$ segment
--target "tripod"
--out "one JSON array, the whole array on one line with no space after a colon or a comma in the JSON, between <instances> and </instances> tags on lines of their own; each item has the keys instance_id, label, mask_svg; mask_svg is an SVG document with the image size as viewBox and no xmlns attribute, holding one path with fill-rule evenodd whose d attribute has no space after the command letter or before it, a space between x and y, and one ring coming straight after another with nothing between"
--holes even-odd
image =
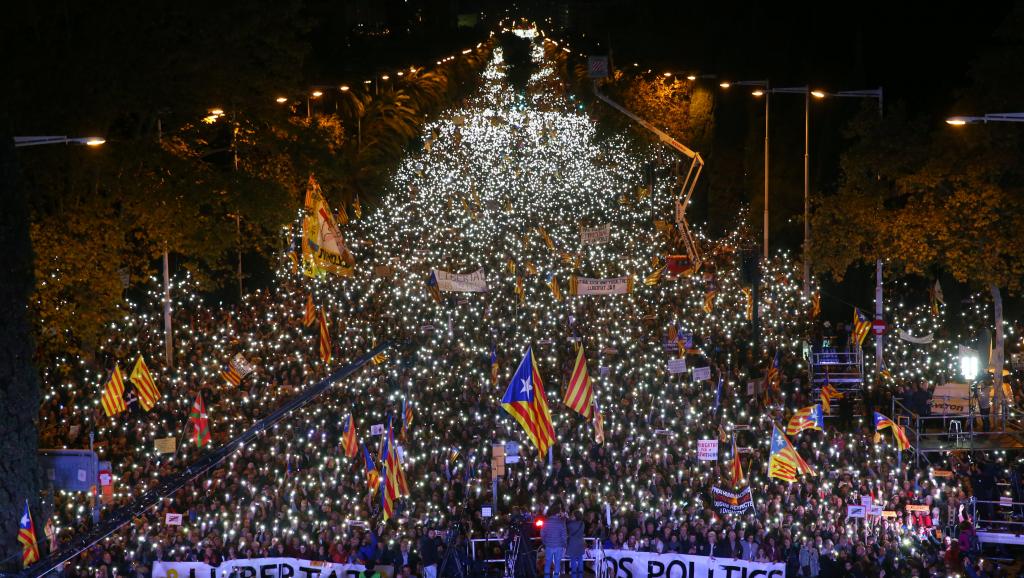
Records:
<instances>
[{"instance_id":1,"label":"tripod","mask_svg":"<svg viewBox=\"0 0 1024 578\"><path fill-rule=\"evenodd\" d=\"M463 564L456 551L457 547L454 532L447 537L445 546L446 546L445 554L438 570L439 576L448 576L451 578L467 578ZM453 567L449 567L449 562L453 562Z\"/></svg>"},{"instance_id":2,"label":"tripod","mask_svg":"<svg viewBox=\"0 0 1024 578\"><path fill-rule=\"evenodd\" d=\"M528 540L522 529L513 527L510 540L505 552L505 567L503 578L536 578L536 561L535 552L529 547ZM524 551L524 540L526 549Z\"/></svg>"}]
</instances>

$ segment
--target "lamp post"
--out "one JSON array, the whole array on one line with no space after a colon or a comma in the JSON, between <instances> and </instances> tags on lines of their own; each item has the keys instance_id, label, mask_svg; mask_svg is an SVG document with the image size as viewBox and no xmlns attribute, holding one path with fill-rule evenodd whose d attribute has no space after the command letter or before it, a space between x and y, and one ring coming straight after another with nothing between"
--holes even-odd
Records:
<instances>
[{"instance_id":1,"label":"lamp post","mask_svg":"<svg viewBox=\"0 0 1024 578\"><path fill-rule=\"evenodd\" d=\"M55 144L74 144L90 146L98 146L103 144L107 141L100 137L79 137L57 136L17 136L13 138L15 148Z\"/></svg>"},{"instance_id":2,"label":"lamp post","mask_svg":"<svg viewBox=\"0 0 1024 578\"><path fill-rule=\"evenodd\" d=\"M995 283L990 283L990 290L993 300L995 331L995 344L992 350L991 361L993 372L993 383L996 397L1000 402L1000 409L1003 413L1004 419L1006 414L1006 401L1003 388L1004 346L1003 315L1003 306L1000 287ZM959 127L969 124L987 124L991 122L1014 123L1024 122L1024 112L1016 112L1012 113L989 113L979 116L955 116L947 119L946 123L952 126Z\"/></svg>"},{"instance_id":3,"label":"lamp post","mask_svg":"<svg viewBox=\"0 0 1024 578\"><path fill-rule=\"evenodd\" d=\"M769 152L769 137L770 85L769 80L747 80L749 81L721 82L720 87L726 90L732 86L751 86L760 87L765 98L764 102L765 118L764 145L764 200L763 223L763 256L766 260L769 255L769 163L770 159Z\"/></svg>"}]
</instances>

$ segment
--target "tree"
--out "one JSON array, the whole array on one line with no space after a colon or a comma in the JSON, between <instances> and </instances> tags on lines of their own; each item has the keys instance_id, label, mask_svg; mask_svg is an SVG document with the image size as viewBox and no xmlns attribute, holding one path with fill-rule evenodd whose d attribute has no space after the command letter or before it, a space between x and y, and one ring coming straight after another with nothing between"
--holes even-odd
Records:
<instances>
[{"instance_id":1,"label":"tree","mask_svg":"<svg viewBox=\"0 0 1024 578\"><path fill-rule=\"evenodd\" d=\"M852 126L851 135L856 141L842 159L842 182L837 194L819 203L814 215L815 229L826 234L816 236L813 249L817 265L839 278L853 263L885 258L906 274L925 274L936 269L950 272L957 280L985 288L993 297L996 336L993 354L995 394L1002 400L1003 333L1002 324L1002 291L1020 292L1024 273L1024 177L1023 132L1016 126L989 126L954 129L932 118L930 124L909 121L900 109L883 122L861 118ZM996 36L993 47L981 54L972 72L973 84L956 103L959 110L1004 110L1021 90L1024 68L1024 7L1012 14Z\"/></svg>"},{"instance_id":2,"label":"tree","mask_svg":"<svg viewBox=\"0 0 1024 578\"><path fill-rule=\"evenodd\" d=\"M17 539L18 523L26 498L35 505L41 479L37 463L38 434L36 421L40 400L39 378L33 363L34 348L27 307L33 285L32 264L32 249L29 233L29 213L27 204L18 184L17 167L12 137L0 133L0 202L4 208L0 213L0 243L5 248L0 254L0 325L4 328L0 350L0 452L3 458L0 462L0 560L5 560L22 551ZM34 510L37 520L42 517Z\"/></svg>"}]
</instances>

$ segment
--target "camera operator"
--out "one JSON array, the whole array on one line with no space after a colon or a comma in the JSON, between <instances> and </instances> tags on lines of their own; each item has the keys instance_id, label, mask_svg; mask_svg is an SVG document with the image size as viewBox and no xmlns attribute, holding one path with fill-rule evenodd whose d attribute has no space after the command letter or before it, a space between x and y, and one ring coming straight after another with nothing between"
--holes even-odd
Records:
<instances>
[{"instance_id":1,"label":"camera operator","mask_svg":"<svg viewBox=\"0 0 1024 578\"><path fill-rule=\"evenodd\" d=\"M544 578L559 577L562 558L564 557L567 544L567 530L565 517L556 506L552 514L546 521L541 529L540 536L545 551Z\"/></svg>"}]
</instances>

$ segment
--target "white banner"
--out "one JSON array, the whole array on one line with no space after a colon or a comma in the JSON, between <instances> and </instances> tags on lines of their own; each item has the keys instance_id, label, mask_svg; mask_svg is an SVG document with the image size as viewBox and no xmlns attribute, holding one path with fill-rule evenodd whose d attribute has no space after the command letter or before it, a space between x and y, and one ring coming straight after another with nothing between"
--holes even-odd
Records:
<instances>
[{"instance_id":1,"label":"white banner","mask_svg":"<svg viewBox=\"0 0 1024 578\"><path fill-rule=\"evenodd\" d=\"M471 273L465 274L454 274L446 271L434 269L434 272L438 287L440 291L453 292L488 292L486 277L483 267Z\"/></svg>"},{"instance_id":2,"label":"white banner","mask_svg":"<svg viewBox=\"0 0 1024 578\"><path fill-rule=\"evenodd\" d=\"M601 226L589 228L585 227L581 227L581 241L583 245L594 244L600 244L610 242L610 225L606 224Z\"/></svg>"},{"instance_id":3,"label":"white banner","mask_svg":"<svg viewBox=\"0 0 1024 578\"><path fill-rule=\"evenodd\" d=\"M605 295L624 294L629 293L630 285L628 277L605 278L598 279L594 278L577 277L573 277L571 283L571 293L575 295Z\"/></svg>"},{"instance_id":4,"label":"white banner","mask_svg":"<svg viewBox=\"0 0 1024 578\"><path fill-rule=\"evenodd\" d=\"M603 560L599 552L596 566L603 569L607 567L615 570L612 578L785 578L785 563L758 563L729 558L720 558L679 554L661 554L620 550L603 550ZM611 562L607 566L605 560Z\"/></svg>"},{"instance_id":5,"label":"white banner","mask_svg":"<svg viewBox=\"0 0 1024 578\"><path fill-rule=\"evenodd\" d=\"M702 439L697 441L697 456L699 461L718 461L718 439Z\"/></svg>"},{"instance_id":6,"label":"white banner","mask_svg":"<svg viewBox=\"0 0 1024 578\"><path fill-rule=\"evenodd\" d=\"M233 573L239 578L355 578L365 567L361 565L338 564L327 562L302 560L293 558L255 558L253 559L239 559L226 561L217 567L197 562L165 562L157 561L153 563L152 578L225 578Z\"/></svg>"},{"instance_id":7,"label":"white banner","mask_svg":"<svg viewBox=\"0 0 1024 578\"><path fill-rule=\"evenodd\" d=\"M934 338L933 334L930 333L924 336L920 337L916 337L911 334L905 330L899 330L899 336L900 338L911 343L918 344L929 344L933 342Z\"/></svg>"}]
</instances>

